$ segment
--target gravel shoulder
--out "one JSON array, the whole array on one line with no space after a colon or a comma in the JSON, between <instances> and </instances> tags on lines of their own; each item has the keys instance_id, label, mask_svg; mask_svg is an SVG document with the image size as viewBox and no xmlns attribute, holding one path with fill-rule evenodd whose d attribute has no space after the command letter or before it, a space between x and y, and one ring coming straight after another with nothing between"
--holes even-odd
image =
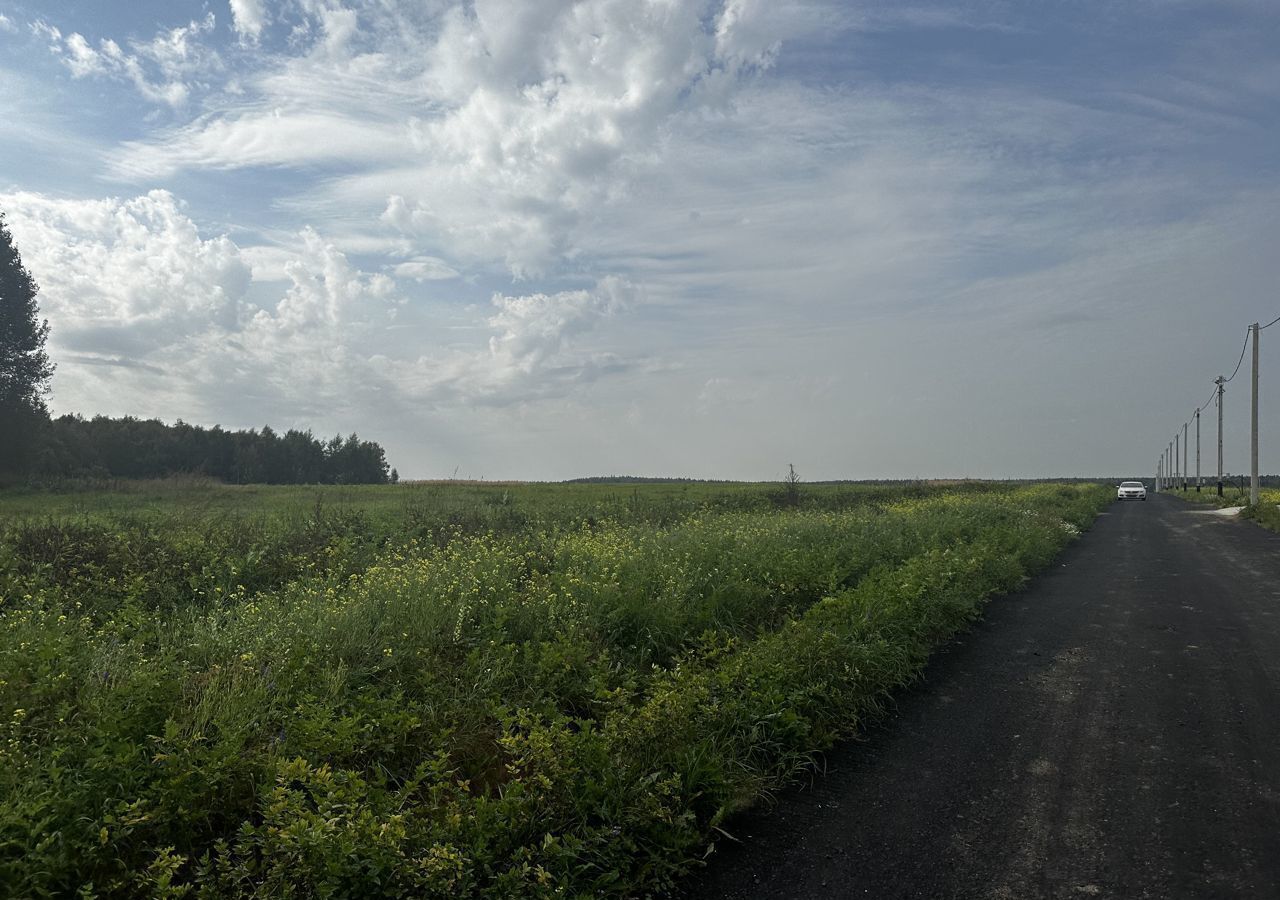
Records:
<instances>
[{"instance_id":1,"label":"gravel shoulder","mask_svg":"<svg viewBox=\"0 0 1280 900\"><path fill-rule=\"evenodd\" d=\"M1280 897L1280 535L1229 517L1204 514L1174 498L1156 495L1145 503L1114 504L1085 536L1025 590L992 602L983 621L933 660L921 685L901 695L891 718L861 739L828 752L811 782L724 826L739 841L721 840L706 869L690 880L686 896L738 898L1153 898Z\"/></svg>"}]
</instances>

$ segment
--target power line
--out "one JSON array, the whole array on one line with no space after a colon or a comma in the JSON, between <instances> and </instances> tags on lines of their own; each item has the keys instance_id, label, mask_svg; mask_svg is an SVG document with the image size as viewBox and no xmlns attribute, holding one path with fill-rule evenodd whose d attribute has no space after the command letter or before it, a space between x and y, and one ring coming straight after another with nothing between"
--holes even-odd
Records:
<instances>
[{"instance_id":1,"label":"power line","mask_svg":"<svg viewBox=\"0 0 1280 900\"><path fill-rule=\"evenodd\" d=\"M1228 383L1234 379L1240 368L1248 348L1249 339L1250 335L1247 331L1240 357L1234 370L1231 377L1225 379L1224 384Z\"/></svg>"},{"instance_id":2,"label":"power line","mask_svg":"<svg viewBox=\"0 0 1280 900\"><path fill-rule=\"evenodd\" d=\"M1208 401L1196 409L1197 425L1197 473L1199 470L1199 429L1198 414L1222 398L1222 387L1234 380L1241 368L1249 347L1250 340L1255 338L1259 332L1280 323L1280 315L1264 325L1251 325L1247 330L1239 358L1230 376L1224 379L1220 376L1215 382L1215 388ZM1253 502L1257 501L1257 345L1255 341L1253 400L1252 450ZM1160 466L1168 465L1170 472L1162 472L1160 480L1172 483L1172 474L1178 467L1176 458L1170 456L1174 451L1174 442L1171 443L1160 456ZM1221 405L1219 401L1219 469L1221 469ZM1184 461L1189 448L1183 448ZM1189 422L1183 425L1184 434L1189 426ZM1186 472L1181 472L1182 477L1186 479ZM1219 482L1219 492L1221 492L1221 482Z\"/></svg>"}]
</instances>

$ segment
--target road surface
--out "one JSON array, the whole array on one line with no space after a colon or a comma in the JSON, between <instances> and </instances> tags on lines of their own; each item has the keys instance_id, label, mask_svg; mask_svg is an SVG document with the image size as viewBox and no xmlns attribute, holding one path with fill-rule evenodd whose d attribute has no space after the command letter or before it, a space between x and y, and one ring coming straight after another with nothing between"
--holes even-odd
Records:
<instances>
[{"instance_id":1,"label":"road surface","mask_svg":"<svg viewBox=\"0 0 1280 900\"><path fill-rule=\"evenodd\" d=\"M725 825L742 843L722 842L705 870L689 882L689 898L1072 898L1280 898L1280 535L1158 494L1145 503L1114 504L1052 567L1019 593L992 602L982 622L932 661L920 686L903 694L892 717L861 740L843 745L825 756L825 772L766 807Z\"/></svg>"}]
</instances>

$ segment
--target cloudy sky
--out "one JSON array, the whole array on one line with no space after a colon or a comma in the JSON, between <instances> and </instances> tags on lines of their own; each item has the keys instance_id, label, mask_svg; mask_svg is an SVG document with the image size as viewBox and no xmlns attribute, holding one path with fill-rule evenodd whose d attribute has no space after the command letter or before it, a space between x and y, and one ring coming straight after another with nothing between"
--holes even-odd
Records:
<instances>
[{"instance_id":1,"label":"cloudy sky","mask_svg":"<svg viewBox=\"0 0 1280 900\"><path fill-rule=\"evenodd\" d=\"M0 202L52 326L53 410L360 434L380 442L405 477L553 478L618 473L773 479L792 462L803 477L1016 476L1149 471L1163 445L1235 364L1248 323L1280 315L1280 9L1275 0L961 0L935 4L871 0L0 0ZM1263 434L1263 469L1280 471L1280 328L1263 333ZM1247 371L1227 388L1227 468L1246 469Z\"/></svg>"}]
</instances>

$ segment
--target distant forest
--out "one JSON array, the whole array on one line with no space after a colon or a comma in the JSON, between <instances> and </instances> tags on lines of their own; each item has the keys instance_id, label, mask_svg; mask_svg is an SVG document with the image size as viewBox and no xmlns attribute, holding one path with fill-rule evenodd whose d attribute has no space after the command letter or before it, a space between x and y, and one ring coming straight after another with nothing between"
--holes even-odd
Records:
<instances>
[{"instance_id":1,"label":"distant forest","mask_svg":"<svg viewBox=\"0 0 1280 900\"><path fill-rule=\"evenodd\" d=\"M152 478L184 473L202 474L231 483L295 484L300 483L382 484L399 479L389 467L382 446L353 435L322 440L307 431L288 430L282 436L268 426L258 430L234 431L190 425L179 421L172 426L153 419L65 416L48 421L32 467L37 477L91 477Z\"/></svg>"}]
</instances>

